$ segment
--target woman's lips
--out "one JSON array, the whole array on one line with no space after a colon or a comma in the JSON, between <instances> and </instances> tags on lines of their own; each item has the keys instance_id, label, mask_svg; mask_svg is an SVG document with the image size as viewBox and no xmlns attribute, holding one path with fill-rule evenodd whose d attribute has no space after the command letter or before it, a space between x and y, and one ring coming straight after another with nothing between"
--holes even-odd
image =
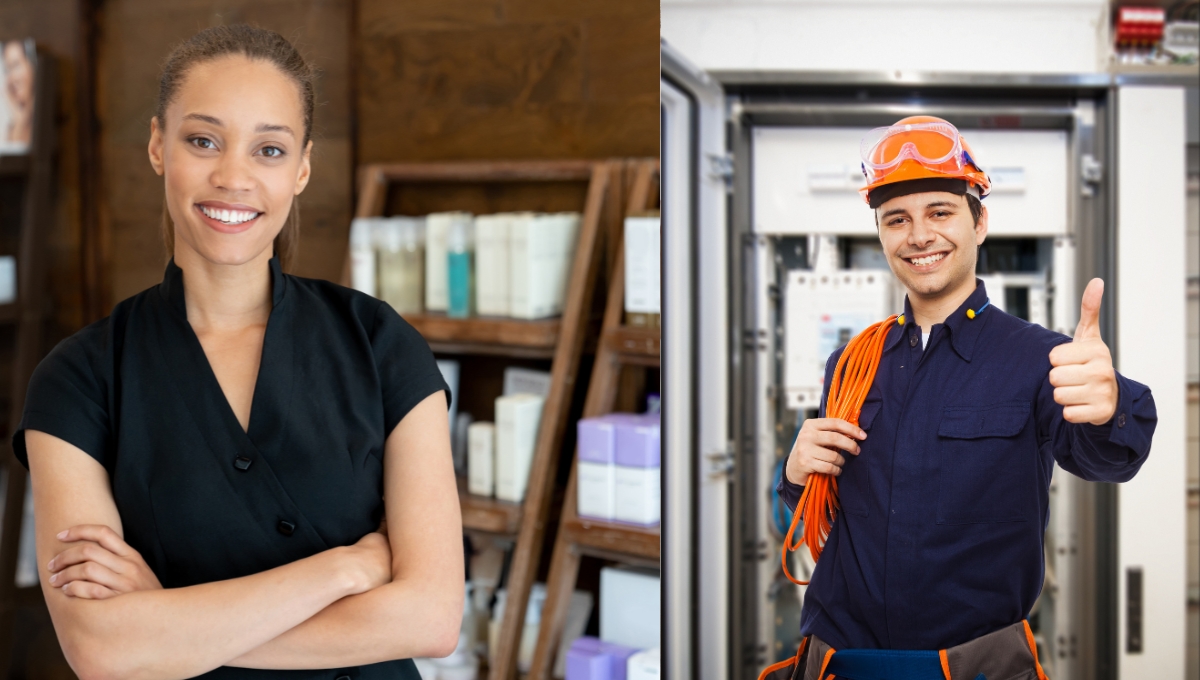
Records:
<instances>
[{"instance_id":1,"label":"woman's lips","mask_svg":"<svg viewBox=\"0 0 1200 680\"><path fill-rule=\"evenodd\" d=\"M214 218L207 215L199 204L194 204L194 209L203 221L210 227L219 232L229 234L234 234L243 232L255 225L263 213L258 213L252 218L239 223L229 224Z\"/></svg>"}]
</instances>

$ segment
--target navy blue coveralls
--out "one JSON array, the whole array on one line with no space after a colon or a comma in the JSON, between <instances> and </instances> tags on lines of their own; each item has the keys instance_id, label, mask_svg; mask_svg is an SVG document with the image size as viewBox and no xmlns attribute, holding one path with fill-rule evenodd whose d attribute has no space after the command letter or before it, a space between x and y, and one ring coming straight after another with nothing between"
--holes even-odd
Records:
<instances>
[{"instance_id":1,"label":"navy blue coveralls","mask_svg":"<svg viewBox=\"0 0 1200 680\"><path fill-rule=\"evenodd\" d=\"M1043 540L1049 517L1049 486L1055 460L1065 470L1088 481L1123 482L1132 478L1146 459L1158 416L1149 388L1118 374L1119 402L1111 422L1100 426L1066 423L1048 378L1050 349L1072 339L990 307L969 320L966 309L980 310L988 299L984 284L977 279L976 291L943 323L932 326L924 350L917 324L894 325L887 336L879 370L861 411L860 425L868 434L857 457L849 454L838 482L841 508L807 590L801 617L801 635L815 635L836 649L888 649L939 650L957 645L1026 619L1041 589L1044 575ZM803 489L783 476L777 487L788 507L794 509ZM827 392L842 347L827 362L819 417L824 417ZM914 319L906 296L905 319Z\"/></svg>"}]
</instances>

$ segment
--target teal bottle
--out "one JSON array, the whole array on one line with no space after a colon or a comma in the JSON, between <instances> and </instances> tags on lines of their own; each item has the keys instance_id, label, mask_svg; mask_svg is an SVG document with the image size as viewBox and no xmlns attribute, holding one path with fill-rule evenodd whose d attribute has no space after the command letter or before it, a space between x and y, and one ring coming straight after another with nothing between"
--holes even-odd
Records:
<instances>
[{"instance_id":1,"label":"teal bottle","mask_svg":"<svg viewBox=\"0 0 1200 680\"><path fill-rule=\"evenodd\" d=\"M474 315L474 286L472 230L472 223L455 224L448 236L447 250L448 296L448 316L455 318L466 318Z\"/></svg>"}]
</instances>

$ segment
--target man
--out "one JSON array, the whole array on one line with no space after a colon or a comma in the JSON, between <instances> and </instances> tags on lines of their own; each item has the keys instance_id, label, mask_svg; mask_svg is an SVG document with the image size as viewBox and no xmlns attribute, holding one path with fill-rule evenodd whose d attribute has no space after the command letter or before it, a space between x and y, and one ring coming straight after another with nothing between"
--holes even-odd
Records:
<instances>
[{"instance_id":1,"label":"man","mask_svg":"<svg viewBox=\"0 0 1200 680\"><path fill-rule=\"evenodd\" d=\"M1083 294L1079 324L1073 339L1013 317L990 304L984 284L974 277L978 247L987 236L988 211L981 203L990 183L954 126L933 117L912 117L873 132L863 143L864 188L890 268L907 290L904 314L891 328L857 425L824 417L829 386L842 347L828 359L819 418L804 421L778 487L788 506L794 508L810 473L836 475L840 508L804 600L801 631L808 639L805 678L837 672L838 678L854 678L854 665L889 653L860 654L857 650L925 650L894 655L884 670L861 670L863 678L897 677L902 664L921 658L928 673L901 677L1043 677L1025 620L1044 580L1043 539L1048 520L1049 486L1054 463L1088 481L1125 482L1134 476L1147 457L1157 414L1148 388L1117 373L1097 325L1104 281L1093 279Z\"/></svg>"}]
</instances>

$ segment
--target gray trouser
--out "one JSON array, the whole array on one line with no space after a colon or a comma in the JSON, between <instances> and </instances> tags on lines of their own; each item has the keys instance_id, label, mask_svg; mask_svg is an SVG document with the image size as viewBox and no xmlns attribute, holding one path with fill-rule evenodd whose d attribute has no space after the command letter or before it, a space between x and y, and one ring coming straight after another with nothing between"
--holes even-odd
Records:
<instances>
[{"instance_id":1,"label":"gray trouser","mask_svg":"<svg viewBox=\"0 0 1200 680\"><path fill-rule=\"evenodd\" d=\"M1026 622L1023 621L946 650L943 656L943 668L948 668L947 680L977 680L982 675L985 680L1041 680L1045 678L1037 661ZM764 673L765 680L824 680L820 676L830 646L815 636L811 636L802 653L792 664L780 664L770 673ZM847 680L887 680L884 678L863 678Z\"/></svg>"}]
</instances>

